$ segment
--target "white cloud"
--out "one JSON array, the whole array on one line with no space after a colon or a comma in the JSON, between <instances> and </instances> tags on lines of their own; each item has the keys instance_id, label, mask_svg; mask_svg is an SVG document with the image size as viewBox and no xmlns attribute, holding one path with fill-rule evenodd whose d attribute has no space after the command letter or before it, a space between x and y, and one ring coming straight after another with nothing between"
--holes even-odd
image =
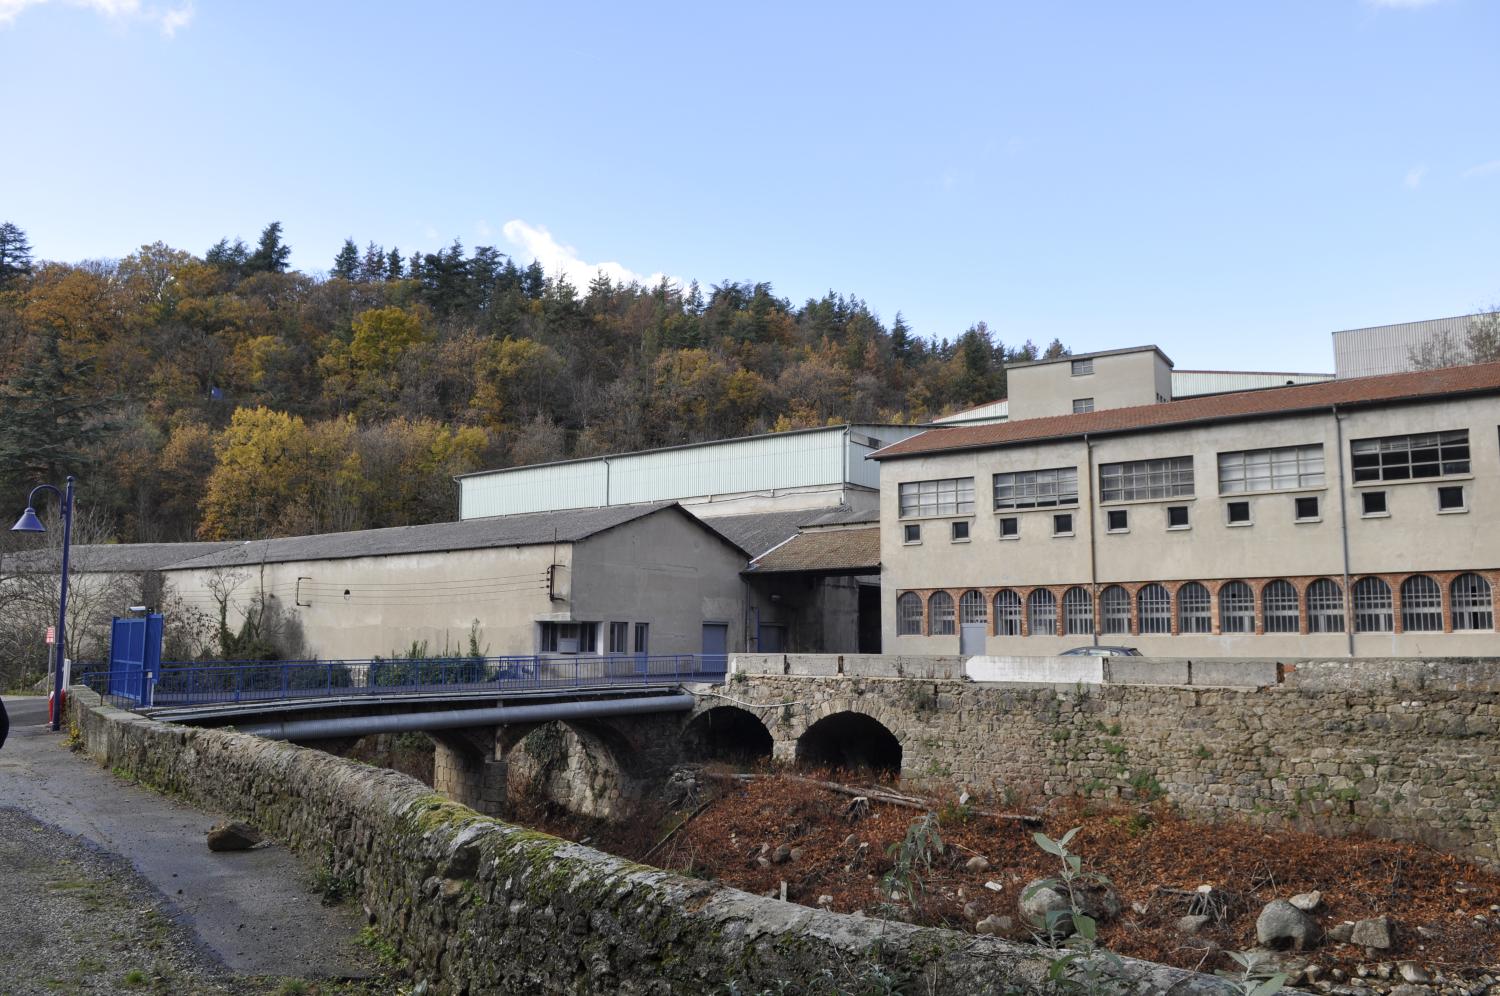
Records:
<instances>
[{"instance_id":1,"label":"white cloud","mask_svg":"<svg viewBox=\"0 0 1500 996\"><path fill-rule=\"evenodd\" d=\"M1470 178L1492 174L1496 173L1500 173L1500 159L1499 159L1475 165L1463 171L1461 175L1464 178Z\"/></svg>"},{"instance_id":2,"label":"white cloud","mask_svg":"<svg viewBox=\"0 0 1500 996\"><path fill-rule=\"evenodd\" d=\"M544 227L531 225L520 219L514 219L503 225L503 234L511 244L540 263L549 276L564 275L573 285L582 291L601 270L615 283L636 282L646 286L655 285L664 278L681 286L683 280L659 272L646 275L634 271L615 261L592 263L584 261L574 247L561 243Z\"/></svg>"},{"instance_id":3,"label":"white cloud","mask_svg":"<svg viewBox=\"0 0 1500 996\"><path fill-rule=\"evenodd\" d=\"M139 0L0 0L0 28L12 23L27 9L61 1L64 5L92 10L107 18L118 21L139 21L155 25L167 37L173 37L177 31L190 23L195 13L191 2L175 7L144 3Z\"/></svg>"},{"instance_id":4,"label":"white cloud","mask_svg":"<svg viewBox=\"0 0 1500 996\"><path fill-rule=\"evenodd\" d=\"M1421 186L1424 177L1428 168L1424 165L1419 165L1410 169L1407 173L1404 180L1404 185L1410 189L1415 189Z\"/></svg>"}]
</instances>

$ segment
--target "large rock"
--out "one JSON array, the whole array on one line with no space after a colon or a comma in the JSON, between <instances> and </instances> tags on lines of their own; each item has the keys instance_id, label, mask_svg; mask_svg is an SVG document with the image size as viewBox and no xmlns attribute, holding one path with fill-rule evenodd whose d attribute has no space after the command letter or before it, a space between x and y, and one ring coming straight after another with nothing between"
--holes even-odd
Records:
<instances>
[{"instance_id":1,"label":"large rock","mask_svg":"<svg viewBox=\"0 0 1500 996\"><path fill-rule=\"evenodd\" d=\"M1018 905L1020 913L1026 922L1037 929L1045 929L1051 913L1070 914L1075 901L1081 912L1100 922L1106 922L1119 916L1121 909L1119 897L1112 887L1104 883L1087 884L1075 883L1072 887L1072 901L1061 883L1055 880L1038 879L1028 883L1022 890ZM1063 916L1055 923L1054 936L1069 936L1073 931L1071 916Z\"/></svg>"},{"instance_id":2,"label":"large rock","mask_svg":"<svg viewBox=\"0 0 1500 996\"><path fill-rule=\"evenodd\" d=\"M1393 923L1387 915L1375 918L1357 921L1354 925L1350 935L1350 943L1372 949L1383 950L1389 949L1393 943Z\"/></svg>"},{"instance_id":3,"label":"large rock","mask_svg":"<svg viewBox=\"0 0 1500 996\"><path fill-rule=\"evenodd\" d=\"M1300 952L1315 947L1321 936L1321 930L1316 920L1287 901L1278 899L1266 904L1256 922L1257 942L1264 946L1283 949L1289 947Z\"/></svg>"},{"instance_id":4,"label":"large rock","mask_svg":"<svg viewBox=\"0 0 1500 996\"><path fill-rule=\"evenodd\" d=\"M263 835L254 827L240 821L226 821L216 825L207 832L207 845L211 851L235 851L249 849L262 841Z\"/></svg>"}]
</instances>

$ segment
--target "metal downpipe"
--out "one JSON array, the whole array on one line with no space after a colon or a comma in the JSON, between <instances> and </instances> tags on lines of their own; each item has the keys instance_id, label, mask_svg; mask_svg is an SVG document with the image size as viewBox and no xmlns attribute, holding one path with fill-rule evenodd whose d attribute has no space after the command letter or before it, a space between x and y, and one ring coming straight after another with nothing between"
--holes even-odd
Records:
<instances>
[{"instance_id":1,"label":"metal downpipe","mask_svg":"<svg viewBox=\"0 0 1500 996\"><path fill-rule=\"evenodd\" d=\"M310 740L365 736L373 734L463 728L467 727L690 711L697 701L693 694L682 692L669 695L600 701L567 702L414 713L276 722L236 726L237 731L277 740Z\"/></svg>"}]
</instances>

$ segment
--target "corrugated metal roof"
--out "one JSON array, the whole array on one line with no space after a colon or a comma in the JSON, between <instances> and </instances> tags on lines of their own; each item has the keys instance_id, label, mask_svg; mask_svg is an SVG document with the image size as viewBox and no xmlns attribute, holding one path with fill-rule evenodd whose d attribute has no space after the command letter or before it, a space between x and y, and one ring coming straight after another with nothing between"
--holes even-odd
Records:
<instances>
[{"instance_id":1,"label":"corrugated metal roof","mask_svg":"<svg viewBox=\"0 0 1500 996\"><path fill-rule=\"evenodd\" d=\"M1340 379L1393 373L1414 370L1410 355L1426 344L1442 337L1451 337L1460 344L1476 314L1446 318L1338 331L1333 334L1335 368Z\"/></svg>"},{"instance_id":2,"label":"corrugated metal roof","mask_svg":"<svg viewBox=\"0 0 1500 996\"><path fill-rule=\"evenodd\" d=\"M847 506L839 506L816 515L801 522L803 528L812 528L871 523L879 521L879 511L873 508L855 510Z\"/></svg>"},{"instance_id":3,"label":"corrugated metal roof","mask_svg":"<svg viewBox=\"0 0 1500 996\"><path fill-rule=\"evenodd\" d=\"M990 425L934 429L881 450L872 457L878 460L946 451L995 447L1080 436L1145 430L1212 421L1257 418L1324 409L1334 405L1356 406L1426 399L1457 395L1500 393L1500 362L1469 366L1276 388L1078 414L1028 419Z\"/></svg>"},{"instance_id":4,"label":"corrugated metal roof","mask_svg":"<svg viewBox=\"0 0 1500 996\"><path fill-rule=\"evenodd\" d=\"M235 546L233 542L186 542L180 543L106 544L72 545L70 553L70 571L89 573L136 573L158 570L183 560L200 557ZM20 571L57 571L60 567L60 552L53 549L20 552L7 559Z\"/></svg>"},{"instance_id":5,"label":"corrugated metal roof","mask_svg":"<svg viewBox=\"0 0 1500 996\"><path fill-rule=\"evenodd\" d=\"M748 571L756 574L790 572L847 573L878 571L880 564L880 531L877 526L841 529L823 529L800 533L752 562Z\"/></svg>"},{"instance_id":6,"label":"corrugated metal roof","mask_svg":"<svg viewBox=\"0 0 1500 996\"><path fill-rule=\"evenodd\" d=\"M1080 359L1086 359L1149 351L1157 353L1169 367L1174 366L1173 361L1157 346L1152 344L1133 347L1127 347L1083 353L1076 353L1050 359L1043 359L1006 364L1008 369L1021 368L1054 363L1060 363Z\"/></svg>"},{"instance_id":7,"label":"corrugated metal roof","mask_svg":"<svg viewBox=\"0 0 1500 996\"><path fill-rule=\"evenodd\" d=\"M676 502L664 502L495 517L402 527L251 541L231 545L229 549L171 565L173 569L199 569L257 564L370 557L540 545L556 542L577 542L597 534L669 509L687 515ZM702 524L696 516L687 516L695 523Z\"/></svg>"},{"instance_id":8,"label":"corrugated metal roof","mask_svg":"<svg viewBox=\"0 0 1500 996\"><path fill-rule=\"evenodd\" d=\"M813 513L806 509L727 516L704 517L701 521L753 557L764 553L798 533L800 525Z\"/></svg>"}]
</instances>

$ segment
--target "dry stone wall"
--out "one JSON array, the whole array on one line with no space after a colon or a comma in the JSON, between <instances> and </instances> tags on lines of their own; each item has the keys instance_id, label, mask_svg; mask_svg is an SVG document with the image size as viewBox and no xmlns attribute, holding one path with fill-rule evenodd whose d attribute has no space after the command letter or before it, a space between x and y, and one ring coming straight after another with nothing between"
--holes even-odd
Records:
<instances>
[{"instance_id":1,"label":"dry stone wall","mask_svg":"<svg viewBox=\"0 0 1500 996\"><path fill-rule=\"evenodd\" d=\"M1046 966L1035 950L992 938L814 910L663 872L489 818L439 796L412 778L323 753L233 732L168 725L106 706L80 685L68 699L72 721L91 755L161 791L248 820L308 859L354 875L371 922L439 993L535 993L884 992L897 980L905 991L965 994L1034 992ZM1126 991L1138 993L1225 994L1237 991L1220 980L1127 960L1119 970Z\"/></svg>"},{"instance_id":2,"label":"dry stone wall","mask_svg":"<svg viewBox=\"0 0 1500 996\"><path fill-rule=\"evenodd\" d=\"M988 789L1027 788L1045 793L1134 798L1166 797L1191 814L1344 833L1357 831L1424 841L1498 867L1500 858L1500 660L1309 660L1260 663L1237 672L1229 662L1192 662L1193 685L1165 683L1188 676L1186 661L1130 661L1129 680L1153 683L1037 684L778 673L754 660L744 677L730 680L736 698L754 706L774 736L776 757L795 758L798 740L817 720L846 710L872 716L892 731L903 746L902 773Z\"/></svg>"}]
</instances>

